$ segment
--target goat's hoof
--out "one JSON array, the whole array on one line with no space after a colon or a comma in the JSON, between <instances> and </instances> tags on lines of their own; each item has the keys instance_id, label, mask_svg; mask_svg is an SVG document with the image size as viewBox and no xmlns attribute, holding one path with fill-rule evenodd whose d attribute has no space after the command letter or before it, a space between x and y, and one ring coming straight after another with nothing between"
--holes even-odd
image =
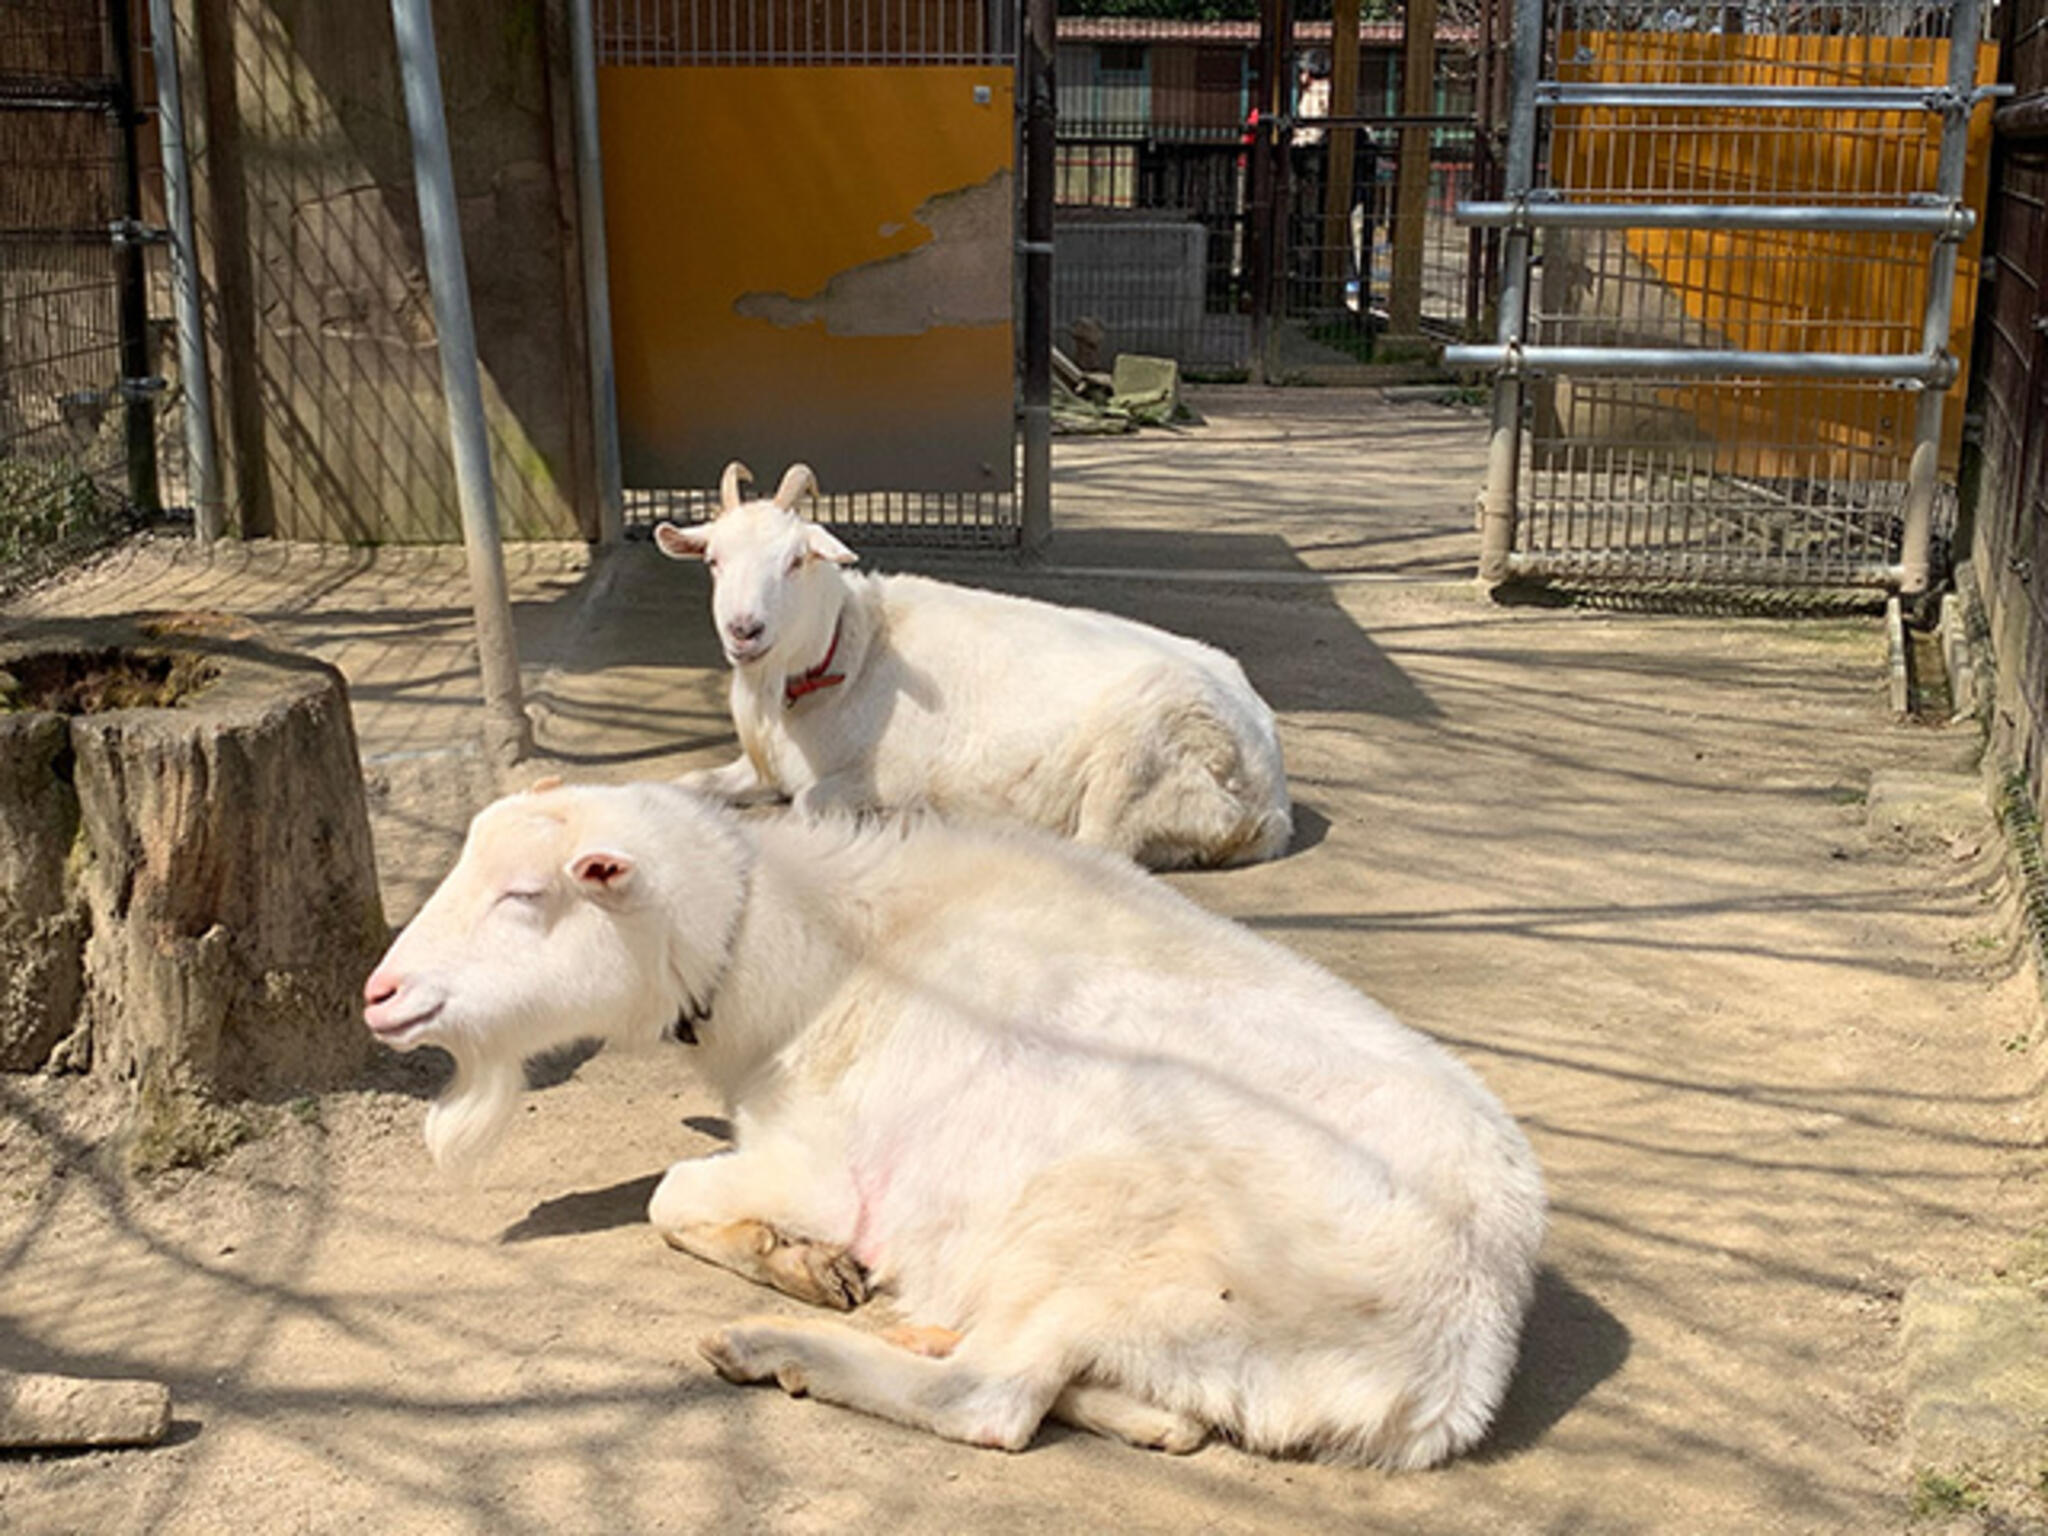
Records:
<instances>
[{"instance_id":1,"label":"goat's hoof","mask_svg":"<svg viewBox=\"0 0 2048 1536\"><path fill-rule=\"evenodd\" d=\"M750 1331L740 1326L729 1326L698 1337L697 1350L722 1378L732 1383L744 1385L767 1380L776 1374L773 1365L762 1361L757 1339L750 1337Z\"/></svg>"},{"instance_id":2,"label":"goat's hoof","mask_svg":"<svg viewBox=\"0 0 2048 1536\"><path fill-rule=\"evenodd\" d=\"M817 1289L819 1303L837 1310L850 1311L864 1303L871 1294L870 1280L864 1266L847 1250L813 1244L805 1253L805 1267Z\"/></svg>"}]
</instances>

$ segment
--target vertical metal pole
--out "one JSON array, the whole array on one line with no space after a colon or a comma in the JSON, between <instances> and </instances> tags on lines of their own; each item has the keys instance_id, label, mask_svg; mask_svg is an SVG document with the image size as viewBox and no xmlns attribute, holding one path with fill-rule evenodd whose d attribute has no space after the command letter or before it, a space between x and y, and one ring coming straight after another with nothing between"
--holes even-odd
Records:
<instances>
[{"instance_id":1,"label":"vertical metal pole","mask_svg":"<svg viewBox=\"0 0 2048 1536\"><path fill-rule=\"evenodd\" d=\"M1025 120L1024 128L1023 419L1022 550L1028 557L1041 553L1051 539L1051 328L1056 150L1056 0L1027 0L1019 58Z\"/></svg>"},{"instance_id":2,"label":"vertical metal pole","mask_svg":"<svg viewBox=\"0 0 2048 1536\"><path fill-rule=\"evenodd\" d=\"M1288 52L1291 42L1291 0L1260 0L1260 45L1254 61L1253 112L1257 119L1246 136L1251 204L1246 225L1249 239L1248 283L1251 302L1252 381L1267 383L1270 339L1275 315L1276 276L1282 259L1277 232L1278 176L1282 151L1276 149L1276 119L1283 113L1288 87Z\"/></svg>"},{"instance_id":3,"label":"vertical metal pole","mask_svg":"<svg viewBox=\"0 0 2048 1536\"><path fill-rule=\"evenodd\" d=\"M531 753L531 726L523 710L519 673L490 468L481 384L429 0L390 0L411 138L425 258L435 316L477 635L484 696L484 745L492 761L507 767Z\"/></svg>"},{"instance_id":4,"label":"vertical metal pole","mask_svg":"<svg viewBox=\"0 0 2048 1536\"><path fill-rule=\"evenodd\" d=\"M1511 356L1509 368L1495 381L1487 461L1487 476L1480 509L1481 548L1479 574L1484 583L1495 586L1507 579L1517 516L1516 504L1523 404L1523 380ZM1510 50L1512 75L1507 150L1503 194L1512 201L1525 197L1534 184L1537 130L1536 99L1544 48L1544 0L1516 0ZM1529 295L1530 233L1525 221L1510 228L1503 243L1497 338L1503 347L1519 348L1524 338Z\"/></svg>"},{"instance_id":5,"label":"vertical metal pole","mask_svg":"<svg viewBox=\"0 0 2048 1536\"><path fill-rule=\"evenodd\" d=\"M1938 477L1948 385L1929 382L1920 386L1904 504L1899 587L1903 595L1920 595L1930 583L1932 512ZM1947 104L1937 160L1936 197L1947 208L1960 209L1964 197L1967 147L1981 26L1980 0L1957 0L1952 13ZM1921 350L1929 357L1946 354L1950 337L1961 233L1954 232L1937 239L1931 261Z\"/></svg>"},{"instance_id":6,"label":"vertical metal pole","mask_svg":"<svg viewBox=\"0 0 2048 1536\"><path fill-rule=\"evenodd\" d=\"M149 0L160 134L164 171L181 380L184 394L184 422L197 541L208 546L222 533L224 518L212 409L210 370L202 314L181 81L172 0Z\"/></svg>"},{"instance_id":7,"label":"vertical metal pole","mask_svg":"<svg viewBox=\"0 0 2048 1536\"><path fill-rule=\"evenodd\" d=\"M119 148L119 232L114 235L114 257L118 286L120 390L125 403L126 455L129 497L138 509L153 513L160 505L155 451L145 254L142 237L137 128L142 118L136 103L134 46L128 0L112 0L107 9L112 56L115 123Z\"/></svg>"},{"instance_id":8,"label":"vertical metal pole","mask_svg":"<svg viewBox=\"0 0 2048 1536\"><path fill-rule=\"evenodd\" d=\"M595 27L592 0L570 0L570 18L579 230L585 318L590 364L590 401L597 472L599 539L602 545L615 545L623 540L623 492L611 326L596 65Z\"/></svg>"}]
</instances>

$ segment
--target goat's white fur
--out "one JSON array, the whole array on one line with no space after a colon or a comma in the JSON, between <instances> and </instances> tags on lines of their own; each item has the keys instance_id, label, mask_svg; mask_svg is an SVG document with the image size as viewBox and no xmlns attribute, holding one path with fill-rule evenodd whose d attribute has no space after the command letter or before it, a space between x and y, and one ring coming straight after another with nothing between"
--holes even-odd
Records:
<instances>
[{"instance_id":1,"label":"goat's white fur","mask_svg":"<svg viewBox=\"0 0 2048 1536\"><path fill-rule=\"evenodd\" d=\"M740 820L673 784L532 791L484 810L458 863L369 980L367 1022L393 1045L446 1045L465 1069L427 1126L437 1156L472 1151L504 1120L522 1056L577 1037L652 1040L681 1009L710 1001L695 1060L730 1108L735 1149L672 1166L651 1200L650 1219L676 1245L816 1300L835 1289L776 1278L783 1259L819 1274L850 1252L916 1324L962 1335L948 1358L927 1359L840 1325L754 1319L710 1337L705 1352L732 1379L765 1379L970 1442L1023 1447L1047 1412L1144 1443L1186 1450L1213 1431L1262 1451L1421 1467L1472 1445L1485 1432L1513 1369L1545 1218L1541 1182L1528 1144L1495 1099L1451 1055L1321 969L1188 901L1121 860L1016 826Z\"/></svg>"},{"instance_id":2,"label":"goat's white fur","mask_svg":"<svg viewBox=\"0 0 2048 1536\"><path fill-rule=\"evenodd\" d=\"M705 559L714 571L713 622L733 671L729 702L743 753L727 766L686 776L685 784L738 803L785 794L805 813L928 807L943 814L1014 818L1129 855L1153 868L1247 863L1279 855L1290 838L1291 816L1276 722L1235 661L1213 647L1122 618L909 576L846 573L856 556L826 530L797 516L796 503L816 482L807 466L792 465L772 498L743 501L744 466L732 463L721 480L722 515L707 525L657 527L657 544L674 559ZM785 687L828 657L841 681L789 698Z\"/></svg>"}]
</instances>

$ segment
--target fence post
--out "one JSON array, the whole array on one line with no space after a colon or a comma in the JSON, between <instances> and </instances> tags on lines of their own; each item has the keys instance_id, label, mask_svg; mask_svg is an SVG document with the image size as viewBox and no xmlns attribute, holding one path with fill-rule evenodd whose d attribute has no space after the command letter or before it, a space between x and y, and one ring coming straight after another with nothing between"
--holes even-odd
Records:
<instances>
[{"instance_id":1,"label":"fence post","mask_svg":"<svg viewBox=\"0 0 2048 1536\"><path fill-rule=\"evenodd\" d=\"M1925 592L1930 580L1932 511L1937 486L1948 382L1940 379L1922 382L1916 407L1914 438L1903 505L1900 592L1909 597ZM1963 207L1969 122L1972 112L1981 26L1980 0L1957 0L1951 17L1948 93L1937 160L1935 196L1943 207ZM1954 227L1937 240L1931 261L1921 349L1928 358L1948 356L1959 252L1964 233Z\"/></svg>"},{"instance_id":2,"label":"fence post","mask_svg":"<svg viewBox=\"0 0 2048 1536\"><path fill-rule=\"evenodd\" d=\"M1023 352L1023 463L1020 542L1025 556L1041 555L1051 538L1051 344L1057 106L1056 101L1056 0L1027 0L1019 57L1023 114L1024 203L1022 348Z\"/></svg>"},{"instance_id":3,"label":"fence post","mask_svg":"<svg viewBox=\"0 0 2048 1536\"><path fill-rule=\"evenodd\" d=\"M599 542L606 546L623 542L623 493L610 308L597 91L595 22L591 0L570 0L573 112L579 234L585 320L590 366L590 402L597 477Z\"/></svg>"},{"instance_id":4,"label":"fence post","mask_svg":"<svg viewBox=\"0 0 2048 1536\"><path fill-rule=\"evenodd\" d=\"M473 323L429 0L390 0L412 145L416 188L461 511L484 694L484 745L494 765L509 766L531 754L531 724L524 713L514 634L505 580Z\"/></svg>"},{"instance_id":5,"label":"fence post","mask_svg":"<svg viewBox=\"0 0 2048 1536\"><path fill-rule=\"evenodd\" d=\"M1388 329L1395 338L1421 335L1423 269L1433 125L1409 121L1400 129ZM1435 90L1435 39L1438 11L1437 0L1405 0L1402 99L1402 114L1415 119L1433 114Z\"/></svg>"},{"instance_id":6,"label":"fence post","mask_svg":"<svg viewBox=\"0 0 2048 1536\"><path fill-rule=\"evenodd\" d=\"M126 449L129 497L138 509L154 513L160 506L154 435L155 417L148 328L147 277L143 241L137 131L141 116L136 103L133 32L127 0L115 0L107 6L113 73L113 104L120 157L119 212L114 242L114 257L119 288L120 393L125 405Z\"/></svg>"},{"instance_id":7,"label":"fence post","mask_svg":"<svg viewBox=\"0 0 2048 1536\"><path fill-rule=\"evenodd\" d=\"M1324 302L1343 307L1345 282L1353 275L1351 225L1358 135L1364 130L1354 126L1330 127L1324 139L1328 149L1325 193L1323 278L1329 295ZM1349 118L1358 115L1358 87L1360 0L1333 0L1330 90L1330 115ZM1360 271L1360 312L1367 303L1366 286ZM1369 230L1367 250L1359 264L1362 270L1370 265Z\"/></svg>"},{"instance_id":8,"label":"fence post","mask_svg":"<svg viewBox=\"0 0 2048 1536\"><path fill-rule=\"evenodd\" d=\"M149 0L158 109L168 217L186 438L196 538L206 546L221 536L224 518L212 412L211 382L201 299L179 60L171 0Z\"/></svg>"},{"instance_id":9,"label":"fence post","mask_svg":"<svg viewBox=\"0 0 2048 1536\"><path fill-rule=\"evenodd\" d=\"M1480 580L1490 586L1506 582L1515 534L1524 387L1520 370L1509 367L1495 378L1485 484L1480 509ZM1503 192L1511 199L1523 198L1534 184L1536 138L1536 98L1544 47L1544 0L1516 0L1509 44L1512 81ZM1519 221L1509 229L1503 242L1496 339L1505 348L1518 348L1523 342L1529 295L1531 236L1526 222Z\"/></svg>"}]
</instances>

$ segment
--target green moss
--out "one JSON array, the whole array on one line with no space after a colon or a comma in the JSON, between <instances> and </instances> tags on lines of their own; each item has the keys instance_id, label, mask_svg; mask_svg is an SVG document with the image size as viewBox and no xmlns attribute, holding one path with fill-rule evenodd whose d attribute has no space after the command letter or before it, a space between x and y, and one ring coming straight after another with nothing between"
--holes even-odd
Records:
<instances>
[{"instance_id":1,"label":"green moss","mask_svg":"<svg viewBox=\"0 0 2048 1536\"><path fill-rule=\"evenodd\" d=\"M136 1177L150 1177L177 1168L203 1169L255 1137L260 1130L251 1111L245 1106L222 1105L181 1087L167 1086L154 1077L143 1082L127 1152L128 1169Z\"/></svg>"}]
</instances>

